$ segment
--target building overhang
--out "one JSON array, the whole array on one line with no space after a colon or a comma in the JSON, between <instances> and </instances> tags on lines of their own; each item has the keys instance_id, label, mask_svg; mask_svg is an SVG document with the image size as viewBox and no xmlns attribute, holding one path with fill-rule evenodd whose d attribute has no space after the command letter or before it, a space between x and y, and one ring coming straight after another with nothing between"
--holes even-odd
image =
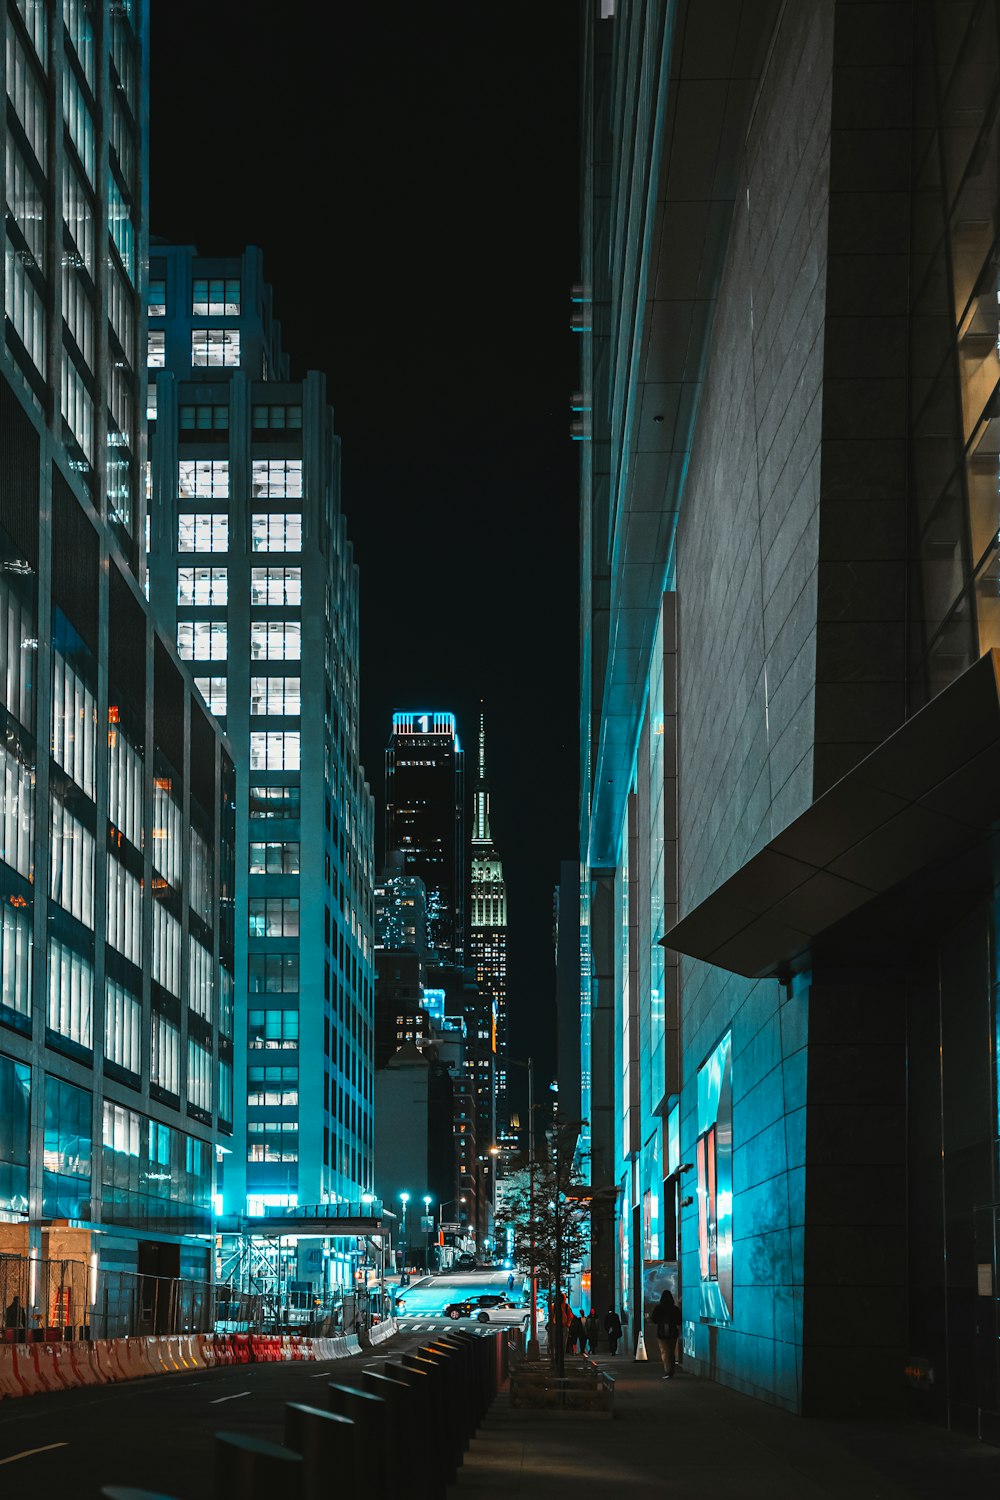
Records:
<instances>
[{"instance_id":1,"label":"building overhang","mask_svg":"<svg viewBox=\"0 0 1000 1500\"><path fill-rule=\"evenodd\" d=\"M821 960L842 964L899 962L929 934L940 931L967 909L970 897L993 889L1000 875L1000 650L991 650L863 760L668 932L662 946L750 978L775 977L786 980Z\"/></svg>"}]
</instances>

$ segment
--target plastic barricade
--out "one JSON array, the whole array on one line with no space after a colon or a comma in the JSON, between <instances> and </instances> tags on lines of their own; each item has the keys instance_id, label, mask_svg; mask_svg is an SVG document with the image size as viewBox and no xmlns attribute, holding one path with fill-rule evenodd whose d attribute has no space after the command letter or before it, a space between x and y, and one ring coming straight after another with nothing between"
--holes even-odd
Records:
<instances>
[{"instance_id":1,"label":"plastic barricade","mask_svg":"<svg viewBox=\"0 0 1000 1500\"><path fill-rule=\"evenodd\" d=\"M95 1340L92 1346L93 1356L102 1380L106 1383L116 1382L125 1378L117 1358L116 1341L102 1340Z\"/></svg>"},{"instance_id":2,"label":"plastic barricade","mask_svg":"<svg viewBox=\"0 0 1000 1500\"><path fill-rule=\"evenodd\" d=\"M182 1348L185 1354L187 1366L192 1369L204 1369L206 1362L202 1353L200 1337L194 1335L190 1335L182 1339Z\"/></svg>"},{"instance_id":3,"label":"plastic barricade","mask_svg":"<svg viewBox=\"0 0 1000 1500\"><path fill-rule=\"evenodd\" d=\"M201 1360L206 1368L213 1368L217 1362L216 1355L216 1341L212 1335L198 1335L193 1341L197 1346Z\"/></svg>"},{"instance_id":4,"label":"plastic barricade","mask_svg":"<svg viewBox=\"0 0 1000 1500\"><path fill-rule=\"evenodd\" d=\"M14 1346L14 1368L25 1395L35 1394L43 1392L47 1387L43 1384L32 1354L32 1346L28 1344L19 1344Z\"/></svg>"},{"instance_id":5,"label":"plastic barricade","mask_svg":"<svg viewBox=\"0 0 1000 1500\"><path fill-rule=\"evenodd\" d=\"M140 1378L155 1373L160 1373L159 1367L151 1362L148 1346L148 1340L136 1336L117 1341L120 1364L126 1379Z\"/></svg>"},{"instance_id":6,"label":"plastic barricade","mask_svg":"<svg viewBox=\"0 0 1000 1500\"><path fill-rule=\"evenodd\" d=\"M242 1364L251 1362L252 1354L249 1334L230 1334L230 1346L232 1351L233 1363Z\"/></svg>"},{"instance_id":7,"label":"plastic barricade","mask_svg":"<svg viewBox=\"0 0 1000 1500\"><path fill-rule=\"evenodd\" d=\"M30 1345L32 1358L43 1389L49 1391L65 1389L78 1384L68 1360L60 1351L59 1346L51 1343Z\"/></svg>"},{"instance_id":8,"label":"plastic barricade","mask_svg":"<svg viewBox=\"0 0 1000 1500\"><path fill-rule=\"evenodd\" d=\"M356 1334L352 1334L347 1336L345 1340L346 1352L348 1355L359 1354L361 1351L359 1340Z\"/></svg>"},{"instance_id":9,"label":"plastic barricade","mask_svg":"<svg viewBox=\"0 0 1000 1500\"><path fill-rule=\"evenodd\" d=\"M0 1397L7 1398L15 1398L26 1394L17 1370L15 1348L13 1344L0 1344Z\"/></svg>"},{"instance_id":10,"label":"plastic barricade","mask_svg":"<svg viewBox=\"0 0 1000 1500\"><path fill-rule=\"evenodd\" d=\"M185 1355L183 1335L170 1335L166 1341L167 1347L166 1351L168 1358L172 1361L174 1370L182 1372L189 1368Z\"/></svg>"},{"instance_id":11,"label":"plastic barricade","mask_svg":"<svg viewBox=\"0 0 1000 1500\"><path fill-rule=\"evenodd\" d=\"M91 1386L103 1383L101 1375L92 1358L90 1344L84 1341L73 1341L64 1345L64 1356L67 1360L75 1378L75 1384L82 1386Z\"/></svg>"}]
</instances>

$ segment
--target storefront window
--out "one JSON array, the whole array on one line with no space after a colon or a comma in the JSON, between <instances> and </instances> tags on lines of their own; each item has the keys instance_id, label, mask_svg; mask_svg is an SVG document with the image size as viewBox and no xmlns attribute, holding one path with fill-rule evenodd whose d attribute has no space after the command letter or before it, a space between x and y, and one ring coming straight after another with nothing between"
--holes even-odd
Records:
<instances>
[{"instance_id":1,"label":"storefront window","mask_svg":"<svg viewBox=\"0 0 1000 1500\"><path fill-rule=\"evenodd\" d=\"M698 1071L698 1138L696 1147L699 1263L701 1284L700 1307L701 1316L711 1321L730 1322L733 1314L732 1214L733 1183L732 1164L732 1060L731 1033L727 1032Z\"/></svg>"}]
</instances>

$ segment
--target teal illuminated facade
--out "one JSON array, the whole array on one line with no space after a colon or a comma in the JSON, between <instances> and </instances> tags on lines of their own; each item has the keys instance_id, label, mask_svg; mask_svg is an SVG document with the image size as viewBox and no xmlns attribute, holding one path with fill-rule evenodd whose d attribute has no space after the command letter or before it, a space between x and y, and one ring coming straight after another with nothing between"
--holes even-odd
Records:
<instances>
[{"instance_id":1,"label":"teal illuminated facade","mask_svg":"<svg viewBox=\"0 0 1000 1500\"><path fill-rule=\"evenodd\" d=\"M147 83L148 12L142 3L40 5L21 2L4 8L6 215L2 226L5 323L0 360L0 1224L0 1252L77 1260L100 1273L123 1270L210 1280L216 1152L233 1130L233 762L171 641L156 631L143 593ZM31 1318L54 1323L54 1310L31 1306ZM84 1274L89 1307L102 1286Z\"/></svg>"},{"instance_id":2,"label":"teal illuminated facade","mask_svg":"<svg viewBox=\"0 0 1000 1500\"><path fill-rule=\"evenodd\" d=\"M581 455L581 1088L595 1194L591 1269L594 1303L624 1306L634 1338L657 1283L677 1279L687 1368L798 1413L823 1415L915 1414L1000 1441L1000 1148L997 953L1000 702L997 461L1000 17L997 6L851 4L594 3L583 24L583 261L573 309L583 371L573 430Z\"/></svg>"},{"instance_id":3,"label":"teal illuminated facade","mask_svg":"<svg viewBox=\"0 0 1000 1500\"><path fill-rule=\"evenodd\" d=\"M373 803L358 757L358 576L340 502L340 449L322 375L291 381L257 250L223 260L201 257L192 248L154 245L151 255L148 356L156 395L150 400L152 485L149 573L151 599L190 665L205 703L226 727L236 760L236 1150L226 1162L223 1201L227 1214L353 1200L372 1190L374 1004ZM335 1274L347 1281L348 1261Z\"/></svg>"}]
</instances>

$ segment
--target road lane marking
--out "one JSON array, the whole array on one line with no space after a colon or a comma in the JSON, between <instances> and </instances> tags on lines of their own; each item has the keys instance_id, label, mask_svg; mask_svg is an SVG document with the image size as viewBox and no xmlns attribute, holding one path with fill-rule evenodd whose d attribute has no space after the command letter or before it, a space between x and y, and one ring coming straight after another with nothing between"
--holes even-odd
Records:
<instances>
[{"instance_id":1,"label":"road lane marking","mask_svg":"<svg viewBox=\"0 0 1000 1500\"><path fill-rule=\"evenodd\" d=\"M252 1393L248 1390L242 1392L213 1399L209 1404L217 1404L234 1399L238 1399L244 1396L248 1396Z\"/></svg>"},{"instance_id":2,"label":"road lane marking","mask_svg":"<svg viewBox=\"0 0 1000 1500\"><path fill-rule=\"evenodd\" d=\"M8 1464L38 1454L68 1446L68 1442L58 1442L27 1450L24 1450L16 1454L0 1459L0 1465Z\"/></svg>"}]
</instances>

